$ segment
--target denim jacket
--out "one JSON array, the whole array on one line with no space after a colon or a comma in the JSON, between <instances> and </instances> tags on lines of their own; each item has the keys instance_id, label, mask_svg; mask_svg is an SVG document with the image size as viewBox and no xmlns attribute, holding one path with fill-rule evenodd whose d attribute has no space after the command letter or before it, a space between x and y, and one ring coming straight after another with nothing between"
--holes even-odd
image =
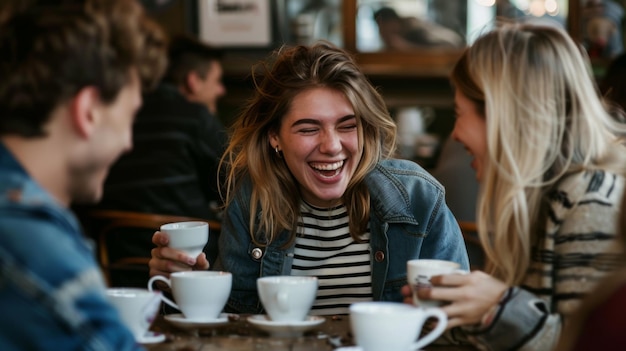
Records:
<instances>
[{"instance_id":1,"label":"denim jacket","mask_svg":"<svg viewBox=\"0 0 626 351\"><path fill-rule=\"evenodd\" d=\"M384 160L365 178L371 197L370 234L373 300L402 301L400 289L406 283L406 261L417 258L433 258L449 260L460 263L463 269L468 269L469 263L464 241L456 220L446 205L444 189L438 182L417 164L404 160ZM289 232L285 231L273 242L266 247L255 246L249 235L250 201L251 183L246 181L239 189L234 201L227 207L219 241L219 257L213 269L233 272L233 287L225 311L241 313L262 313L262 307L257 296L256 281L258 277L276 275L290 275L295 244L286 245L289 240Z\"/></svg>"},{"instance_id":2,"label":"denim jacket","mask_svg":"<svg viewBox=\"0 0 626 351\"><path fill-rule=\"evenodd\" d=\"M135 342L131 333L122 325L116 310L106 301L104 282L91 248L84 239L77 220L69 210L61 206L31 178L4 145L0 142L0 310L3 316L0 320L0 350L136 350L142 347Z\"/></svg>"}]
</instances>

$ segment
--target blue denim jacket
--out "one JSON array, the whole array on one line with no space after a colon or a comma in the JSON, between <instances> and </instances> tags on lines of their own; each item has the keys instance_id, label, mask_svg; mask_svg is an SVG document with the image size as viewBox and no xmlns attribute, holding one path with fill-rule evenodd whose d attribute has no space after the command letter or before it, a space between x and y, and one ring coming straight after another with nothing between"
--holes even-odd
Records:
<instances>
[{"instance_id":1,"label":"blue denim jacket","mask_svg":"<svg viewBox=\"0 0 626 351\"><path fill-rule=\"evenodd\" d=\"M402 301L400 289L406 282L406 260L418 258L436 258L459 262L463 269L468 269L469 263L464 241L456 220L446 205L443 187L430 175L415 163L404 160L384 160L365 178L371 196L370 237L372 273L372 290L374 300ZM241 313L262 313L262 307L257 296L256 279L261 276L290 275L295 244L287 245L290 234L286 231L267 247L256 247L249 237L249 208L251 184L247 182L239 190L235 199L226 210L219 243L219 257L213 269L233 272L233 283L231 295L225 311Z\"/></svg>"},{"instance_id":2,"label":"blue denim jacket","mask_svg":"<svg viewBox=\"0 0 626 351\"><path fill-rule=\"evenodd\" d=\"M106 302L104 282L90 247L84 239L76 219L72 213L60 205L30 177L8 150L0 142L0 310L3 316L0 320L0 350L135 350L142 349L140 345L136 344L132 335L122 324L114 308Z\"/></svg>"}]
</instances>

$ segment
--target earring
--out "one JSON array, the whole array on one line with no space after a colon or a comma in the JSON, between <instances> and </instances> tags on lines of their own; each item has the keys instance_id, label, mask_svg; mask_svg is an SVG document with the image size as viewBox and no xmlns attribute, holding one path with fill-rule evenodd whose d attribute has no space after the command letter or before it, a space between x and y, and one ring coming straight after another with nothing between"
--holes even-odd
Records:
<instances>
[{"instance_id":1,"label":"earring","mask_svg":"<svg viewBox=\"0 0 626 351\"><path fill-rule=\"evenodd\" d=\"M280 158L282 158L282 154L281 154L279 149L277 145L275 148L276 155Z\"/></svg>"}]
</instances>

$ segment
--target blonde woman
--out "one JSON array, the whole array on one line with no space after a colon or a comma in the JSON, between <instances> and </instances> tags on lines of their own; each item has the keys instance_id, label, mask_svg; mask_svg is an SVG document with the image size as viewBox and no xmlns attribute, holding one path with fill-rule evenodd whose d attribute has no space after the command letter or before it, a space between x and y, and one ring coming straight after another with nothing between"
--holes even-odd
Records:
<instances>
[{"instance_id":1,"label":"blonde woman","mask_svg":"<svg viewBox=\"0 0 626 351\"><path fill-rule=\"evenodd\" d=\"M409 161L391 159L395 146L396 128L382 99L348 53L329 44L322 44L285 48L269 59L262 75L254 77L256 92L235 124L230 144L223 159L227 170L225 215L220 239L218 260L212 268L233 272L233 287L226 310L242 313L262 313L255 282L258 277L272 275L312 275L318 277L320 286L312 314L346 314L350 304L357 301L379 300L402 301L401 289L406 283L406 260L420 257L454 260L467 269L468 260L464 242L455 218L445 204L443 187L419 166ZM157 232L152 241L160 247L154 249L150 264L151 274L167 274L175 270L206 269L208 265L203 254L194 259L168 247L166 238Z\"/></svg>"},{"instance_id":2,"label":"blonde woman","mask_svg":"<svg viewBox=\"0 0 626 351\"><path fill-rule=\"evenodd\" d=\"M483 35L466 51L453 69L451 79L455 87L456 122L453 136L462 143L473 157L472 165L481 184L477 218L480 238L490 263L486 272L477 271L467 275L447 275L434 278L435 289L421 292L422 297L451 302L443 308L448 314L450 328L460 326L472 342L493 350L515 349L550 350L558 339L562 324L577 307L581 298L608 272L615 269L622 253L615 236L624 185L625 149L615 135L625 130L606 111L598 95L584 57L578 47L565 32L557 28L509 23ZM410 302L408 287L404 287L405 302Z\"/></svg>"}]
</instances>

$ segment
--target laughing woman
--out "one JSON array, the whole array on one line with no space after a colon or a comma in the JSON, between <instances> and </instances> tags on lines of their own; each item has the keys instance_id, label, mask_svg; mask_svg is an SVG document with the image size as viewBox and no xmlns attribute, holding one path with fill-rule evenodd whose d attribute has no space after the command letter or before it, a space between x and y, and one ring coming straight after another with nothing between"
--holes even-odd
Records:
<instances>
[{"instance_id":1,"label":"laughing woman","mask_svg":"<svg viewBox=\"0 0 626 351\"><path fill-rule=\"evenodd\" d=\"M372 300L402 301L401 288L406 282L406 261L415 258L436 258L455 261L468 269L468 260L464 242L455 218L445 204L443 187L419 166L409 161L391 159L395 146L396 127L379 95L347 52L322 42L311 47L299 46L278 51L260 76L255 76L256 93L235 124L231 141L223 160L226 167L226 210L220 239L218 263L211 268L233 272L233 287L226 310L241 313L262 313L255 284L257 277L275 275L317 275L320 286L312 314L346 314L352 302ZM151 274L167 274L176 270L205 269L209 266L202 254L197 258L189 258L167 247L167 239L157 232L152 240L157 245L150 263Z\"/></svg>"},{"instance_id":2,"label":"laughing woman","mask_svg":"<svg viewBox=\"0 0 626 351\"><path fill-rule=\"evenodd\" d=\"M457 120L452 135L465 145L474 158L472 165L481 184L478 206L478 229L490 266L486 273L477 271L467 275L445 275L433 279L434 288L424 292L422 297L450 301L444 308L449 318L448 327L461 326L473 342L488 350L551 350L557 341L562 326L576 309L582 297L592 289L600 278L620 265L622 250L615 236L624 186L626 150L617 136L625 130L606 111L598 95L586 62L577 45L565 32L557 28L518 24L503 24L475 41L464 53L452 72ZM411 303L409 288L404 287L406 302Z\"/></svg>"}]
</instances>

